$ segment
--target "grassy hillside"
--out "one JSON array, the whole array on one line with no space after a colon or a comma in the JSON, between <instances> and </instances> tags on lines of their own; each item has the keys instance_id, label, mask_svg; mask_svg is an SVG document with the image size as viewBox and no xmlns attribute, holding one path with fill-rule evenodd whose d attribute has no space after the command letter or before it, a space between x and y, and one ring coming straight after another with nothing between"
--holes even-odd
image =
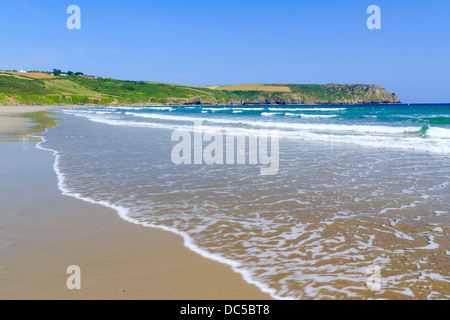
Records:
<instances>
[{"instance_id":1,"label":"grassy hillside","mask_svg":"<svg viewBox=\"0 0 450 320\"><path fill-rule=\"evenodd\" d=\"M61 75L55 76L48 73L35 72L31 73L0 72L0 104L136 104L210 104L214 105L221 104L347 104L370 103L398 103L399 101L395 94L390 93L378 86L370 85L333 85L275 84L258 84L198 87L143 81L128 81L80 75Z\"/></svg>"}]
</instances>

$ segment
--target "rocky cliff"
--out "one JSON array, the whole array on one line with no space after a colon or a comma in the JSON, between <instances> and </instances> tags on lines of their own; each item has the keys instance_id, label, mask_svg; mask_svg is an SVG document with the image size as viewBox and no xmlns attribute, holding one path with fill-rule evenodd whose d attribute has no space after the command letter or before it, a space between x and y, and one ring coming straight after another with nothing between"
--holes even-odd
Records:
<instances>
[{"instance_id":1,"label":"rocky cliff","mask_svg":"<svg viewBox=\"0 0 450 320\"><path fill-rule=\"evenodd\" d=\"M288 84L281 85L271 84L270 87L272 91L277 85L281 88L290 88L289 92L266 91L263 90L264 86L258 88L261 90L236 90L232 91L226 90L222 91L225 95L210 97L194 97L183 103L186 104L240 105L259 105L263 104L278 105L288 104L295 105L315 105L338 104L397 104L401 102L395 93L390 93L378 85L363 85L359 84L351 85L334 84L320 85L310 85Z\"/></svg>"}]
</instances>

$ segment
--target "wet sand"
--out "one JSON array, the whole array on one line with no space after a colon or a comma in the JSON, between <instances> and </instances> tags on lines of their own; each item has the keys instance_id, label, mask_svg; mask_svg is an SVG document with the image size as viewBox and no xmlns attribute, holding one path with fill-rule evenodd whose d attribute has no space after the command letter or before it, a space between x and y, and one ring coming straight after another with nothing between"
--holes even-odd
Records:
<instances>
[{"instance_id":1,"label":"wet sand","mask_svg":"<svg viewBox=\"0 0 450 320\"><path fill-rule=\"evenodd\" d=\"M156 299L160 300L183 299L203 300L218 299L270 299L269 295L261 292L257 287L247 283L228 266L202 257L184 247L182 238L172 233L129 223L119 218L114 210L62 195L57 187L57 179L52 167L54 158L50 152L36 149L34 141L0 142L0 299ZM0 132L19 129L29 122L25 119L12 116L21 112L44 111L49 107L0 107ZM66 269L71 265L78 265L81 271L81 289L68 290L66 283L69 276Z\"/></svg>"},{"instance_id":2,"label":"wet sand","mask_svg":"<svg viewBox=\"0 0 450 320\"><path fill-rule=\"evenodd\" d=\"M27 118L19 117L17 116L21 114L42 111L51 111L51 109L60 108L59 106L49 106L0 106L0 133L19 130L24 127L31 124ZM74 105L70 105L69 107L77 107Z\"/></svg>"}]
</instances>

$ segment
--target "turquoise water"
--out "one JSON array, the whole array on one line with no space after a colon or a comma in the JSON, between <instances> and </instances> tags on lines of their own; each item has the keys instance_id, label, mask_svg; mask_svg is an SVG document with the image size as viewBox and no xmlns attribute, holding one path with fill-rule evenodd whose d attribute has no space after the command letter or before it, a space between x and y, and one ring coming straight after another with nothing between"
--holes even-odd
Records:
<instances>
[{"instance_id":1,"label":"turquoise water","mask_svg":"<svg viewBox=\"0 0 450 320\"><path fill-rule=\"evenodd\" d=\"M55 169L59 178L59 187L65 194L113 207L123 219L146 226L162 228L183 235L187 247L207 257L230 265L248 281L277 298L299 299L396 298L446 299L450 297L450 111L450 105L339 106L257 106L107 107L68 109L61 110L60 125L47 131L40 147L52 150L56 156ZM256 133L279 135L279 171L274 175L260 175L260 164L173 164L170 153L176 144L171 138L173 131L180 128L192 133L194 121L201 120L204 133L220 133L249 136ZM374 265L381 269L381 288L373 291L367 287L369 267Z\"/></svg>"},{"instance_id":2,"label":"turquoise water","mask_svg":"<svg viewBox=\"0 0 450 320\"><path fill-rule=\"evenodd\" d=\"M212 129L234 129L239 131L252 130L279 130L281 137L301 140L343 143L349 143L365 146L413 150L446 154L450 153L450 105L442 105L346 106L239 106L214 107L196 106L172 107L124 107L97 109L87 109L83 111L84 115L93 121L114 124L159 128L167 128L192 126L194 120L203 120L205 127Z\"/></svg>"}]
</instances>

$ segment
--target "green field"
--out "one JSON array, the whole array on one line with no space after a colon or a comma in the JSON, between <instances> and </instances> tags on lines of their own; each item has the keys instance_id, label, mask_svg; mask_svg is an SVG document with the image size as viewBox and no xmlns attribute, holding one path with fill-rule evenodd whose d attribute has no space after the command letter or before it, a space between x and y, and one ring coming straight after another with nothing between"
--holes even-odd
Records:
<instances>
[{"instance_id":1,"label":"green field","mask_svg":"<svg viewBox=\"0 0 450 320\"><path fill-rule=\"evenodd\" d=\"M47 90L53 91L58 94L71 95L81 95L95 97L100 97L104 96L103 94L96 92L74 82L70 80L64 79L54 79L45 81L45 85Z\"/></svg>"},{"instance_id":2,"label":"green field","mask_svg":"<svg viewBox=\"0 0 450 320\"><path fill-rule=\"evenodd\" d=\"M281 85L277 85L255 84L247 84L245 85L234 85L212 86L206 87L204 88L209 88L215 90L236 91L258 91L279 92L291 92L289 86Z\"/></svg>"}]
</instances>

